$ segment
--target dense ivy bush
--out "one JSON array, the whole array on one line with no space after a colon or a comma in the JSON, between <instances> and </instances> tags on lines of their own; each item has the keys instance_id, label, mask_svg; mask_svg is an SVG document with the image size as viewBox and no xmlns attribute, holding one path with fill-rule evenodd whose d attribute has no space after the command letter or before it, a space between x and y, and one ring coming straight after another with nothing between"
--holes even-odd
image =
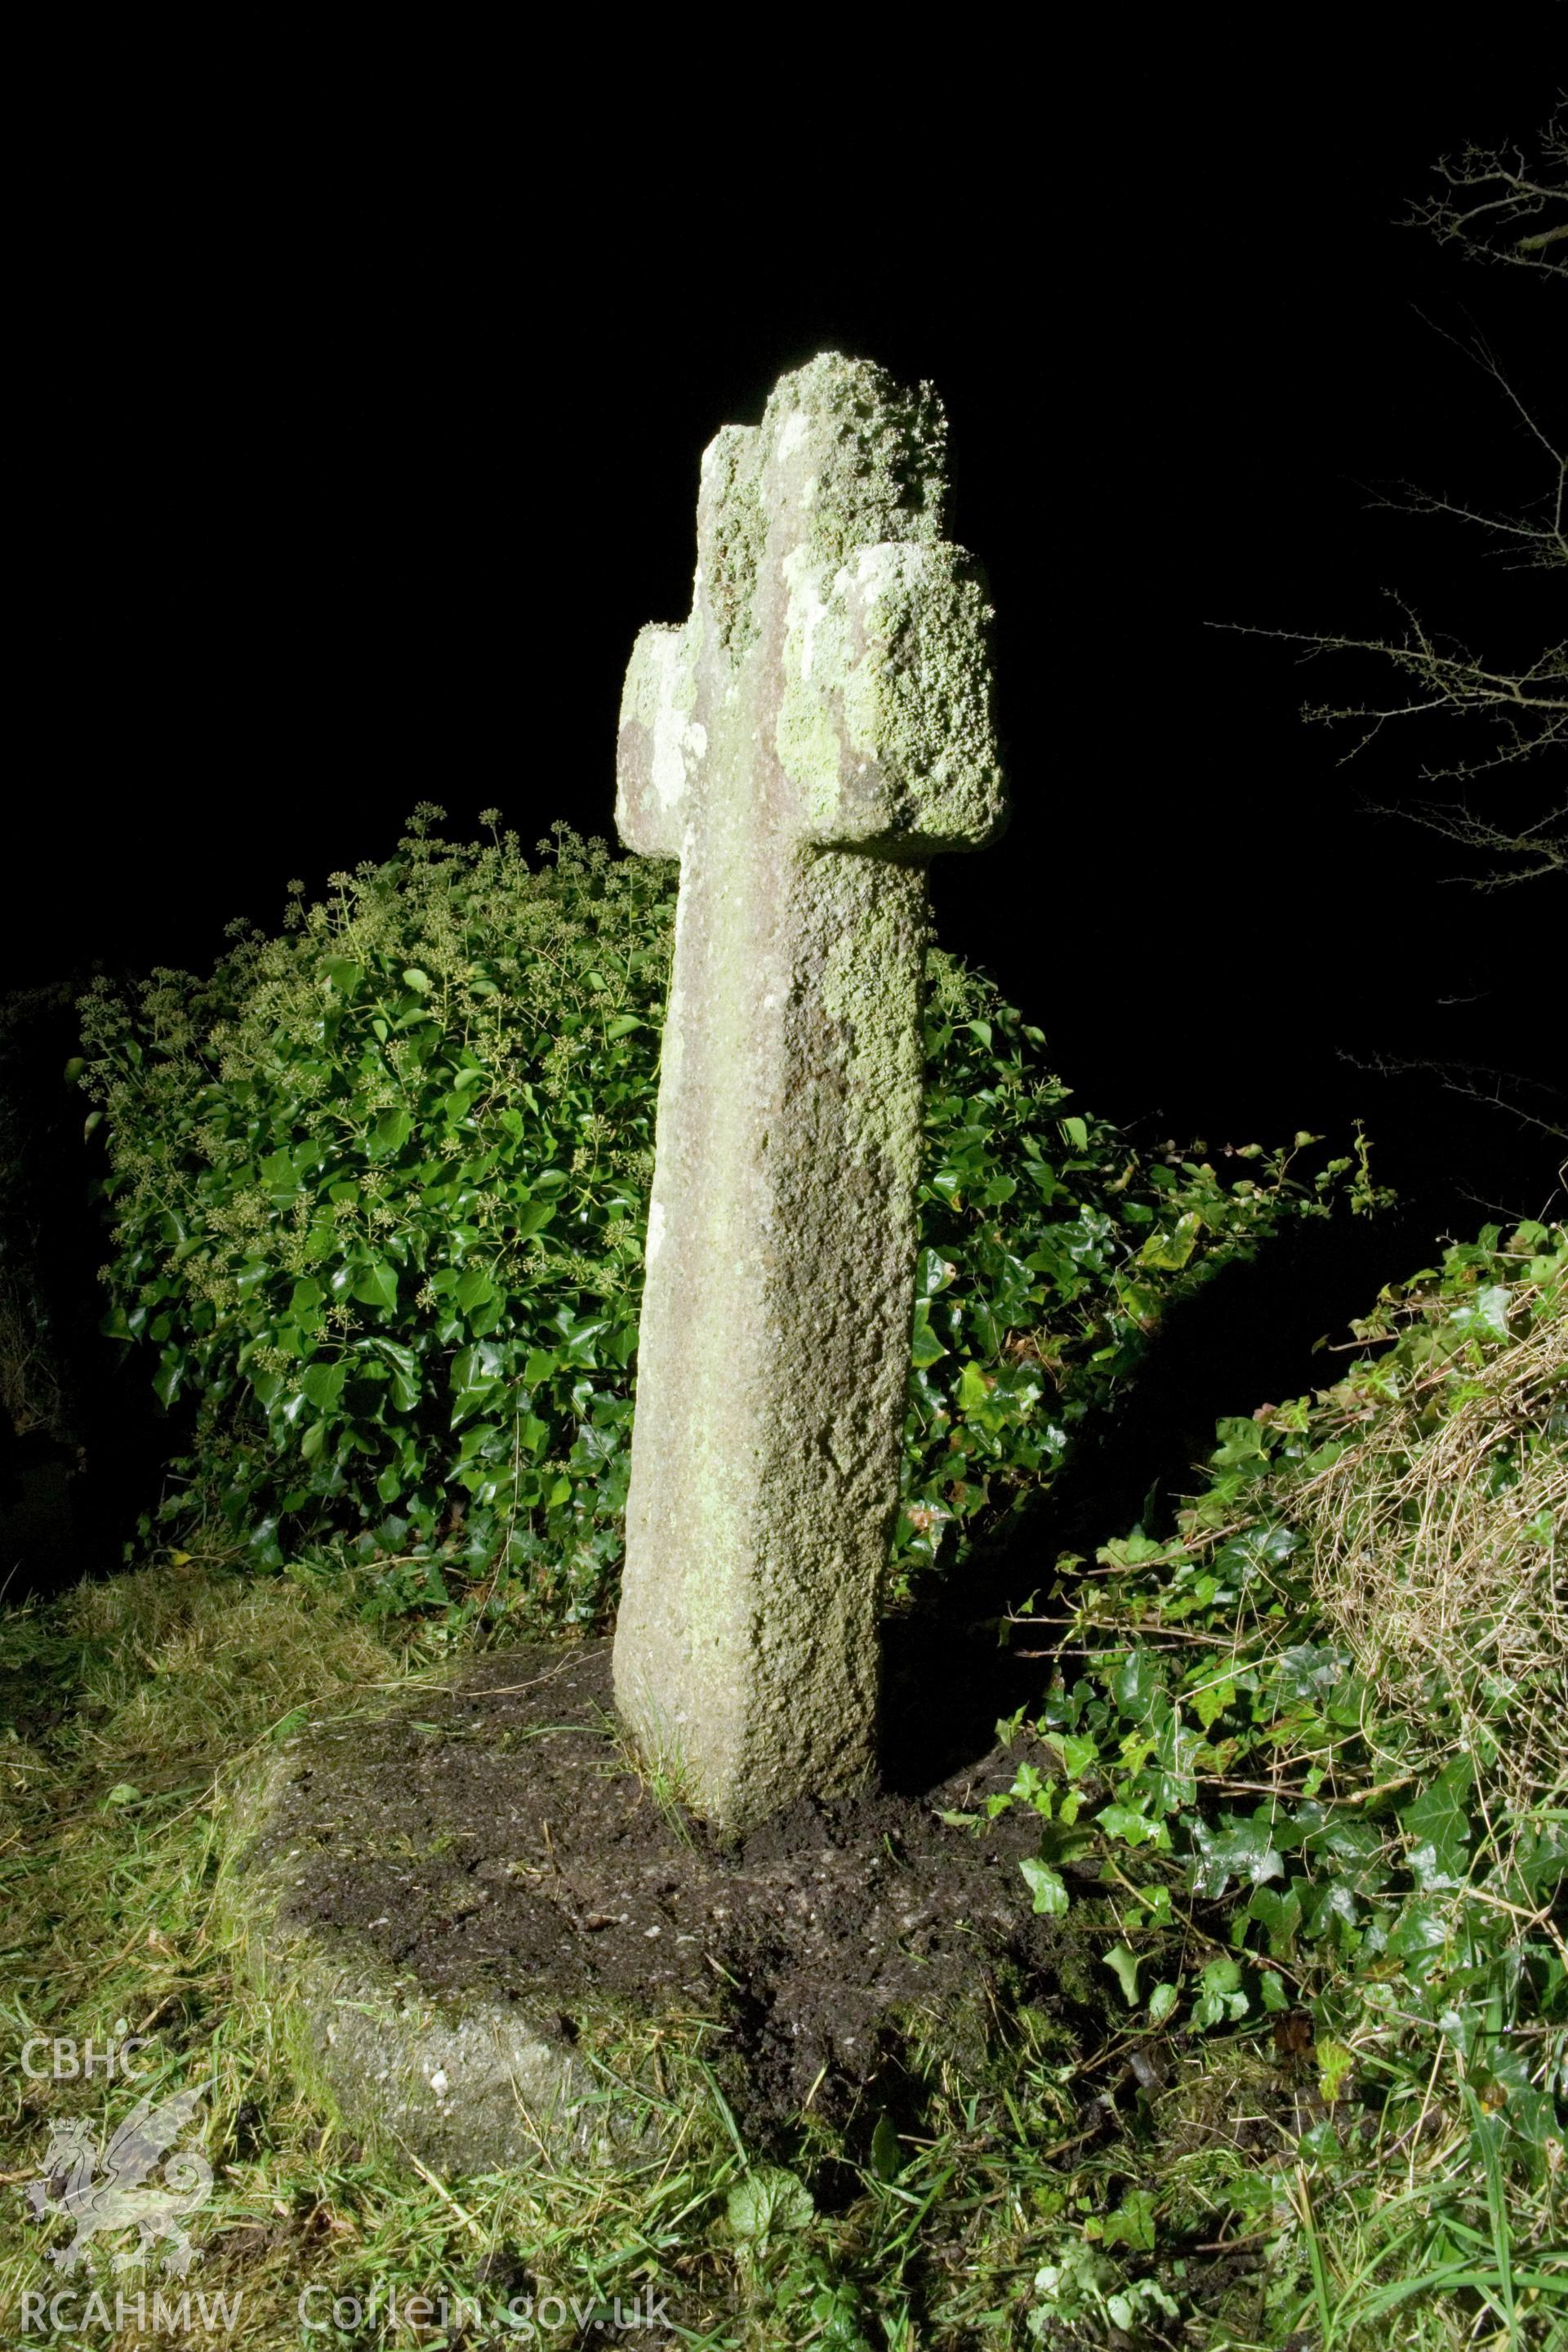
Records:
<instances>
[{"instance_id":1,"label":"dense ivy bush","mask_svg":"<svg viewBox=\"0 0 1568 2352\"><path fill-rule=\"evenodd\" d=\"M1466 2293L1510 2331L1533 2304L1544 2331L1485 2339L1559 2343L1568 2313L1568 2251L1547 2236L1561 2204L1568 2077L1568 1780L1562 1733L1568 1692L1568 1230L1526 1222L1505 1239L1495 1224L1382 1299L1354 1331L1368 1349L1330 1390L1220 1423L1206 1481L1166 1538L1139 1530L1100 1549L1096 1576L1065 1557L1054 1597L1026 1617L1058 1633L1058 1667L1014 1787L989 1808L1030 1807L1041 1817L1040 1853L1023 1865L1039 1909L1090 1929L1125 2000L1128 2032L1183 2063L1221 2068L1261 2032L1308 2084L1293 2137L1205 2195L1208 2235L1218 2194L1237 2238L1300 2231L1309 2243L1320 2339L1348 2344L1411 2298ZM1173 2211L1187 2185L1156 2169L1152 2178Z\"/></svg>"},{"instance_id":2,"label":"dense ivy bush","mask_svg":"<svg viewBox=\"0 0 1568 2352\"><path fill-rule=\"evenodd\" d=\"M209 977L161 970L130 997L104 984L83 1002L85 1076L108 1146L110 1330L157 1349L157 1393L196 1399L195 1436L165 1512L216 1514L268 1564L334 1535L380 1560L385 1606L444 1598L454 1568L493 1610L526 1598L552 1619L587 1622L605 1602L619 1556L659 1037L677 875L672 863L616 857L560 828L531 863L511 834L457 845L435 831L443 812L424 806L392 859L335 877L318 905L296 884L280 935L241 925ZM1352 1163L1334 1160L1305 1184L1254 1146L1234 1155L1225 1180L1198 1152L1134 1153L1110 1127L1078 1113L1043 1058L1043 1037L980 976L938 952L931 960L922 1242L895 1578L956 1552L1058 1467L1078 1422L1109 1400L1173 1300L1292 1215L1325 1213ZM1364 1159L1349 1189L1366 1201Z\"/></svg>"}]
</instances>

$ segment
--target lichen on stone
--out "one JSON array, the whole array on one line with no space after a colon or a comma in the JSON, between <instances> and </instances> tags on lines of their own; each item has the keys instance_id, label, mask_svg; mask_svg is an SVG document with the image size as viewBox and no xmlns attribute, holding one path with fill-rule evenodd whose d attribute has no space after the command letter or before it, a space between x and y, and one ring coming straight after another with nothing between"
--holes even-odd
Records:
<instances>
[{"instance_id":1,"label":"lichen on stone","mask_svg":"<svg viewBox=\"0 0 1568 2352\"><path fill-rule=\"evenodd\" d=\"M895 832L918 835L930 845L978 845L994 835L1005 812L1004 786L994 741L988 638L993 614L976 566L960 551L943 543L928 548L879 547L863 551L858 582L868 601L866 652L844 683L844 701L852 741L877 760L890 785L889 820Z\"/></svg>"},{"instance_id":2,"label":"lichen on stone","mask_svg":"<svg viewBox=\"0 0 1568 2352\"><path fill-rule=\"evenodd\" d=\"M991 716L987 600L973 561L943 540L945 418L930 386L908 393L871 364L826 352L780 381L757 428L725 428L704 453L693 612L683 630L639 641L622 733L619 814L629 846L680 853L681 887L658 1104L656 1188L663 1213L649 1236L616 1671L617 1700L643 1745L678 1749L700 1806L726 1827L743 1826L801 1792L840 1793L862 1783L875 1759L876 1592L895 1501L913 1263L921 1091L920 987L927 927L924 864L937 850L979 845L996 830L1004 803Z\"/></svg>"},{"instance_id":3,"label":"lichen on stone","mask_svg":"<svg viewBox=\"0 0 1568 2352\"><path fill-rule=\"evenodd\" d=\"M942 534L947 498L945 466L947 422L940 398L929 383L909 391L874 363L827 352L782 380L770 399L759 431L775 467L809 456L813 488L805 517L808 543L816 559L835 567L853 547L885 540L938 540Z\"/></svg>"},{"instance_id":4,"label":"lichen on stone","mask_svg":"<svg viewBox=\"0 0 1568 2352\"><path fill-rule=\"evenodd\" d=\"M699 588L706 590L715 617L720 646L731 659L740 659L756 640L757 629L752 608L756 576L765 541L766 521L760 498L761 436L756 428L725 426L703 452L699 517Z\"/></svg>"}]
</instances>

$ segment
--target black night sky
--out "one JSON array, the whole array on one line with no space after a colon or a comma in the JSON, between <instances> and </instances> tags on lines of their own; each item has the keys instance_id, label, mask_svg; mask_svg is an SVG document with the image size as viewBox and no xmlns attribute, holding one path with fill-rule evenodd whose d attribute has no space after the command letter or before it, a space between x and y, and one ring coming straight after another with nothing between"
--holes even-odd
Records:
<instances>
[{"instance_id":1,"label":"black night sky","mask_svg":"<svg viewBox=\"0 0 1568 2352\"><path fill-rule=\"evenodd\" d=\"M6 986L86 968L210 960L234 914L274 917L285 885L385 853L416 800L437 800L462 831L491 803L531 841L555 818L609 831L618 681L637 626L688 608L698 453L725 420L754 421L777 373L828 346L936 382L950 406L956 535L989 569L1015 820L1003 847L936 873L941 938L988 964L1037 1022L1083 1103L1153 1133L1264 1140L1364 1119L1406 1210L1308 1313L1319 1330L1488 1213L1545 1210L1561 1147L1416 1077L1376 1076L1345 1055L1473 1059L1546 1080L1563 1060L1552 893L1485 900L1449 882L1452 851L1362 806L1410 788L1418 750L1393 730L1364 761L1297 716L1300 702L1384 685L1205 624L1376 628L1387 587L1490 650L1542 639L1550 583L1505 572L1456 526L1369 509L1370 486L1405 476L1440 491L1524 499L1542 486L1497 393L1444 337L1481 329L1522 395L1560 429L1564 378L1555 291L1519 273L1467 264L1395 221L1445 150L1538 131L1568 70L1562 7L1510 16L1508 47L1412 56L1342 7L1272 21L1222 9L1135 58L1110 19L1075 62L1032 68L1035 115L990 138L979 127L1016 84L1021 58L978 58L931 134L826 142L791 198L724 215L716 179L668 180L668 156L600 134L568 184L530 168L457 198L416 142L357 171L275 165L221 193L174 182L69 213L43 206L21 360L36 504L4 963Z\"/></svg>"}]
</instances>

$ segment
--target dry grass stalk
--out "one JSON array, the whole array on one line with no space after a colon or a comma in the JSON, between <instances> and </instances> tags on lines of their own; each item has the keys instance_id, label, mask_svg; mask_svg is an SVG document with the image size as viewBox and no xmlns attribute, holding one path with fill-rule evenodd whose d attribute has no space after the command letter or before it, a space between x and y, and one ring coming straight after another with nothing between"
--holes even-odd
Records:
<instances>
[{"instance_id":1,"label":"dry grass stalk","mask_svg":"<svg viewBox=\"0 0 1568 2352\"><path fill-rule=\"evenodd\" d=\"M1504 1815L1543 1805L1564 1788L1568 1684L1568 1447L1562 1424L1568 1370L1568 1314L1563 1296L1531 1289L1513 1294L1508 1341L1482 1361L1431 1359L1397 1398L1366 1395L1346 1426L1344 1450L1292 1496L1292 1515L1310 1543L1316 1599L1374 1692L1379 1711L1399 1714L1454 1749L1467 1750Z\"/></svg>"}]
</instances>

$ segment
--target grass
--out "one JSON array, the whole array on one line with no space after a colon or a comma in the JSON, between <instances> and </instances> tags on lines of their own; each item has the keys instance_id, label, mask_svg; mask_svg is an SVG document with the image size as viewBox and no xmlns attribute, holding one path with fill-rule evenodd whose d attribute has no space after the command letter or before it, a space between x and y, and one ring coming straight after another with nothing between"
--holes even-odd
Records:
<instances>
[{"instance_id":1,"label":"grass","mask_svg":"<svg viewBox=\"0 0 1568 2352\"><path fill-rule=\"evenodd\" d=\"M1173 1536L1127 1538L1063 1580L1062 1674L1040 1718L1062 1766L1055 1789L1019 1780L1069 1897L1060 1984L997 2015L990 2052L963 2064L913 2038L841 2128L810 2115L773 2145L751 2146L687 2039L639 2070L663 2121L663 2152L629 2178L539 2166L526 2174L443 2181L346 2132L320 2090L287 2007L258 1993L226 1883L236 1796L278 1739L307 1722L367 1717L449 1673L453 1643L438 1618L364 1619L353 1576L245 1577L222 1558L173 1554L4 1621L0 1675L12 1727L0 1744L0 2012L12 2052L0 2095L0 2311L20 2346L132 2346L111 2299L165 2283L98 2267L110 2324L26 2330L22 2295L60 2286L43 2257L67 2232L24 2208L54 2117L121 2121L137 2098L204 2082L214 2185L191 2292L240 2297L237 2344L481 2346L530 2339L471 2315L531 2308L539 2343L616 2342L592 2322L663 2299L668 2340L693 2347L951 2352L1179 2346L1211 2352L1438 2352L1568 2344L1562 2112L1568 2037L1563 1888L1563 1531L1568 1446L1562 1236L1487 1241L1368 1319L1363 1358L1324 1395L1226 1425L1209 1482ZM146 2038L144 2083L32 2079L19 2063L30 2036L102 2042L121 2021Z\"/></svg>"},{"instance_id":2,"label":"grass","mask_svg":"<svg viewBox=\"0 0 1568 2352\"><path fill-rule=\"evenodd\" d=\"M1138 1851L1167 1899L1191 1905L1182 1931L1149 1901L1121 1907L1129 1947L1182 1990L1168 2005L1202 2084L1212 2080L1226 2044L1198 2040L1233 2023L1244 2047L1271 2013L1309 2081L1300 2123L1231 2193L1232 2209L1288 2200L1308 2276L1300 2305L1322 2352L1397 2341L1431 2347L1568 2344L1568 2237L1563 2106L1568 2091L1568 1764L1562 1730L1568 1712L1568 1235L1531 1224L1448 1251L1442 1268L1386 1297L1356 1331L1370 1351L1318 1396L1223 1423L1209 1482L1163 1543L1139 1535L1101 1550L1090 1582L1072 1562L1068 1648L1088 1669L1040 1726L1064 1757L1063 1729L1123 1767L1100 1825ZM1193 1928L1228 1944L1230 1957L1196 1973L1205 1951L1180 1948ZM1170 2169L1157 2182L1161 2214L1173 2210Z\"/></svg>"},{"instance_id":3,"label":"grass","mask_svg":"<svg viewBox=\"0 0 1568 2352\"><path fill-rule=\"evenodd\" d=\"M1005 2302L1020 2238L1022 2173L969 2102L961 2129L866 2165L859 2196L830 2215L805 2182L833 2175L836 2202L860 2179L837 2144L806 2127L792 2169L744 2147L710 2076L702 2104L668 2100L662 2156L628 2182L541 2166L526 2177L442 2182L365 2148L339 2128L292 2034L289 2011L258 1998L224 1884L232 1791L274 1741L307 1720L350 1720L447 1671L413 1640L395 1647L358 1621L348 1596L312 1581L247 1580L220 1563L180 1559L79 1589L57 1606L13 1613L0 1654L17 1721L0 1755L5 1785L0 1861L5 1906L4 2024L15 2053L35 2035L104 2044L120 2021L147 2040L145 2082L37 2081L8 2066L0 2165L11 2191L36 2177L50 2119L78 2114L118 2123L143 2092L160 2101L192 2081L209 2081L207 2148L222 2151L191 2288L242 2297L245 2343L266 2347L363 2338L302 2334L298 2303L308 2291L312 2314L334 2298L447 2298L454 2309L558 2296L587 2311L663 2293L684 2344L773 2344L803 2316L808 2341L916 2343L907 2276L921 2254L921 2231L966 2139L978 2160L953 2228L990 2247L990 2264L958 2299ZM0 2305L21 2345L63 2339L20 2329L23 2294L61 2286L44 2265L45 2233L12 2193L0 2221ZM163 2283L134 2271L118 2284L132 2294ZM865 2304L873 2315L869 2339L847 2322ZM90 2341L131 2345L136 2332L110 2329ZM994 2326L974 2340L1006 2342Z\"/></svg>"}]
</instances>

